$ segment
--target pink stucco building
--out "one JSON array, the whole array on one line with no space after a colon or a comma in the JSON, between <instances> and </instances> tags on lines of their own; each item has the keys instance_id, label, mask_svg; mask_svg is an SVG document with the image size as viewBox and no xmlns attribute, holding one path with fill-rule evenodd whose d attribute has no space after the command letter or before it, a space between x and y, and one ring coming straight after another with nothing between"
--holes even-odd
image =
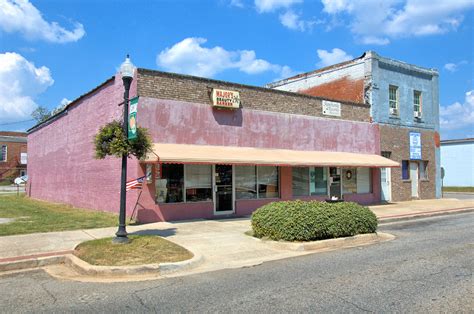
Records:
<instances>
[{"instance_id":1,"label":"pink stucco building","mask_svg":"<svg viewBox=\"0 0 474 314\"><path fill-rule=\"evenodd\" d=\"M147 181L139 199L139 191L133 190L127 193L127 212L129 216L138 200L136 215L143 222L247 215L260 206L273 201L293 199L325 199L334 196L366 204L380 202L380 167L398 167L395 162L380 156L380 131L377 125L370 123L370 107L364 104L332 101L312 96L156 71L137 69L131 88L131 97L139 96L137 119L139 125L147 128L155 144L154 149L145 160L128 159L128 180L147 175ZM114 76L93 90L75 100L60 113L29 130L28 141L30 181L27 192L33 198L70 204L75 206L115 212L119 210L120 174L120 159L111 157L101 160L94 159L93 137L101 126L114 119L121 119L123 86L120 76ZM214 96L216 91L222 95L233 95L234 109L218 108Z\"/></svg>"}]
</instances>

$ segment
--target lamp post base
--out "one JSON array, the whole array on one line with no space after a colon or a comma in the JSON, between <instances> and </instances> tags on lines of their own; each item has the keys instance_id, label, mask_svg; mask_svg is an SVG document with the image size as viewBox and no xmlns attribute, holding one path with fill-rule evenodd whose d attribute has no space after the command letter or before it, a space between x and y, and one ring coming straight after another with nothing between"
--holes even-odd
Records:
<instances>
[{"instance_id":1,"label":"lamp post base","mask_svg":"<svg viewBox=\"0 0 474 314\"><path fill-rule=\"evenodd\" d=\"M117 244L126 244L130 243L130 239L126 236L117 236L112 239L112 243Z\"/></svg>"}]
</instances>

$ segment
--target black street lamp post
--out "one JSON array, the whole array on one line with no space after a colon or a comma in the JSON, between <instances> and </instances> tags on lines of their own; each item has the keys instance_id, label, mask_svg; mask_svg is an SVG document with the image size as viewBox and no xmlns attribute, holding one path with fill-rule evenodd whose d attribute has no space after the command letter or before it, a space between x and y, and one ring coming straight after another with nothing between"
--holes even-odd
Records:
<instances>
[{"instance_id":1,"label":"black street lamp post","mask_svg":"<svg viewBox=\"0 0 474 314\"><path fill-rule=\"evenodd\" d=\"M119 223L118 230L116 233L116 237L113 239L113 243L129 243L129 238L127 237L126 224L126 190L127 168L127 160L128 156L122 156L121 177L120 204ZM125 62L122 63L120 70L122 77L124 88L124 99L123 106L124 104L123 119L123 130L126 138L128 138L128 116L129 96L129 92L132 80L133 80L134 68L133 64L130 61L129 55L127 55Z\"/></svg>"}]
</instances>

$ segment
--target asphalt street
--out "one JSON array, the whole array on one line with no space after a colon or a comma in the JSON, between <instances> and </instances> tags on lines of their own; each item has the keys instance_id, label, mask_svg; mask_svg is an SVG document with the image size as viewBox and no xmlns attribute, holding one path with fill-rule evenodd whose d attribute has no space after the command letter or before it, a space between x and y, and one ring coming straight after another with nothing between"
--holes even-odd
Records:
<instances>
[{"instance_id":1,"label":"asphalt street","mask_svg":"<svg viewBox=\"0 0 474 314\"><path fill-rule=\"evenodd\" d=\"M0 312L20 312L165 312L322 312L339 313L356 312L451 312L472 313L474 213L459 214L387 224L380 227L380 231L391 233L397 236L395 240L374 245L315 254L266 263L255 267L220 271L189 276L142 282L112 283L87 283L56 280L40 270L0 276Z\"/></svg>"},{"instance_id":2,"label":"asphalt street","mask_svg":"<svg viewBox=\"0 0 474 314\"><path fill-rule=\"evenodd\" d=\"M474 193L456 193L444 192L443 194L443 198L453 198L461 200L474 200Z\"/></svg>"}]
</instances>

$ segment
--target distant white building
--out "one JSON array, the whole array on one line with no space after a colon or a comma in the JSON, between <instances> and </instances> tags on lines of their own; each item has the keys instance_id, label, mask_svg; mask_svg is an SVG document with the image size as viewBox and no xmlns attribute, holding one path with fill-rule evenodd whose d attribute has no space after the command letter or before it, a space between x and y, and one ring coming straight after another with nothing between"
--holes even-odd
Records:
<instances>
[{"instance_id":1,"label":"distant white building","mask_svg":"<svg viewBox=\"0 0 474 314\"><path fill-rule=\"evenodd\" d=\"M441 142L441 164L445 171L445 176L443 182L444 186L474 186L474 138L466 138L468 139L445 140Z\"/></svg>"}]
</instances>

